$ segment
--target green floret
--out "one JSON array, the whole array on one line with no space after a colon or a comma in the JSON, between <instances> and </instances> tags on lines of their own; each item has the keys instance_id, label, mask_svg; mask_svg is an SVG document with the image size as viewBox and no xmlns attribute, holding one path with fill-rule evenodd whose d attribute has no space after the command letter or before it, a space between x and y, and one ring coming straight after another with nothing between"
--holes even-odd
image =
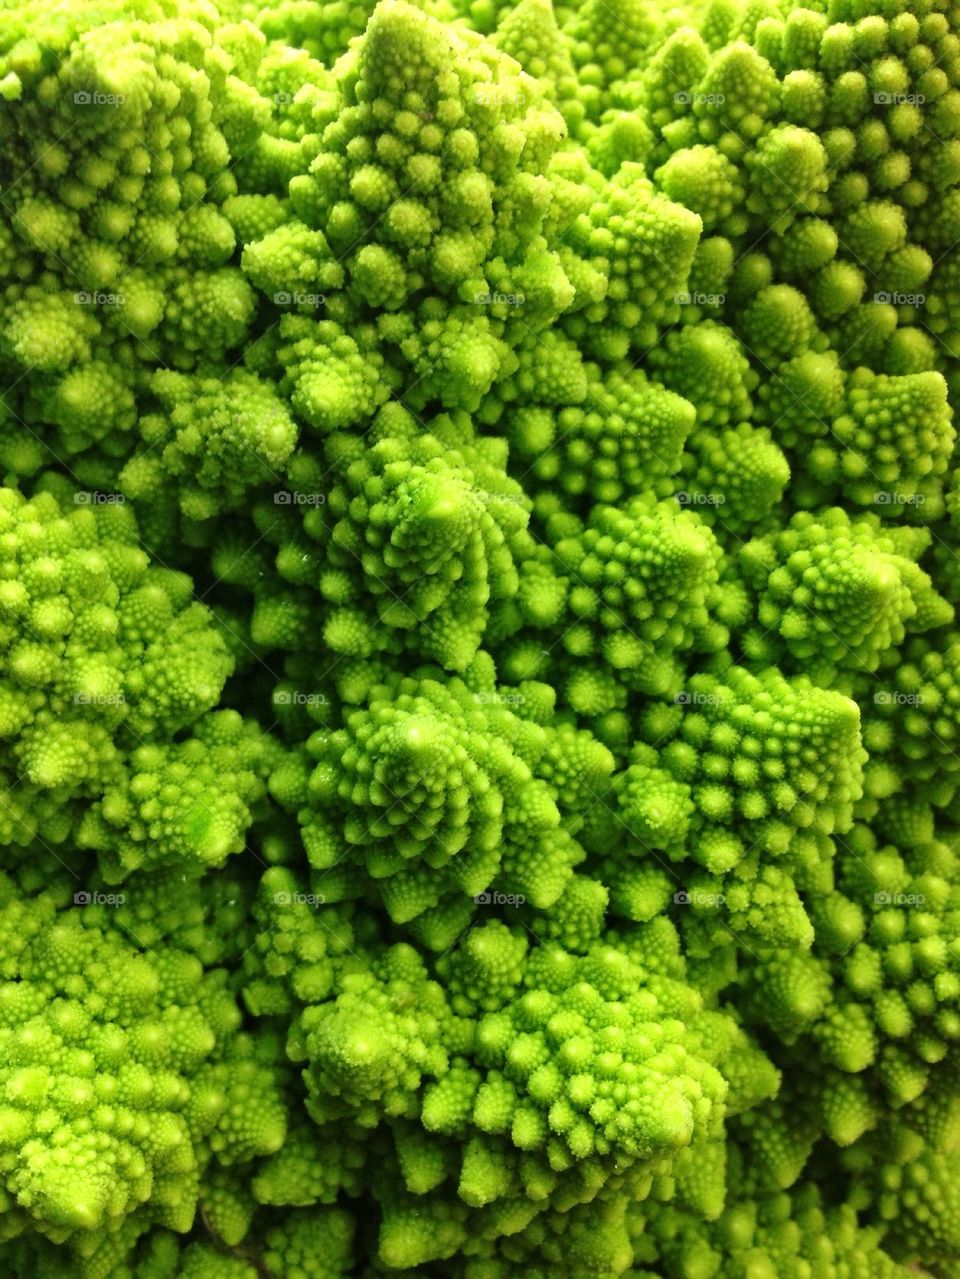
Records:
<instances>
[{"instance_id":1,"label":"green floret","mask_svg":"<svg viewBox=\"0 0 960 1279\"><path fill-rule=\"evenodd\" d=\"M222 1038L228 1043L240 1020L233 1001L213 975L205 976L197 958L171 949L156 957L137 953L117 935L99 929L83 915L88 892L74 894L75 908L58 911L52 896L24 897L3 881L5 954L0 1036L4 1041L4 1145L17 1156L5 1174L6 1191L22 1220L58 1242L78 1233L93 1232L152 1201L155 1220L181 1232L191 1226L197 1193L197 1175L206 1159L204 1144L212 1138L235 1083L226 1076L227 1094L210 1089ZM268 1152L283 1140L282 1108L279 1132L255 1144L245 1157ZM264 1093L263 1084L252 1113L266 1115L276 1098ZM122 893L113 908L123 909Z\"/></svg>"},{"instance_id":2,"label":"green floret","mask_svg":"<svg viewBox=\"0 0 960 1279\"><path fill-rule=\"evenodd\" d=\"M135 365L217 359L244 343L254 318L254 295L231 260L236 246L233 228L218 206L238 189L231 165L268 124L269 106L251 86L263 48L248 45L237 62L220 39L213 10L197 5L181 16L152 5L77 4L53 21L40 4L4 11L0 25L0 74L16 99L0 143L6 175L5 220L13 235L7 247L0 349L20 374L43 370L23 388L55 442L69 454L80 452L94 439L109 437L120 447L134 420Z\"/></svg>"},{"instance_id":3,"label":"green floret","mask_svg":"<svg viewBox=\"0 0 960 1279\"><path fill-rule=\"evenodd\" d=\"M164 412L142 416L138 427L146 449L127 463L118 480L126 496L148 504L161 500L165 490L175 490L183 514L199 521L241 506L248 490L274 480L279 485L281 469L297 445L297 427L284 402L278 398L271 385L253 375L236 370L226 379L159 371L150 385Z\"/></svg>"},{"instance_id":4,"label":"green floret","mask_svg":"<svg viewBox=\"0 0 960 1279\"><path fill-rule=\"evenodd\" d=\"M791 476L790 467L784 454L764 428L743 421L735 428L716 433L706 429L694 431L688 440L681 481L686 487L677 495L679 500L699 513L718 530L735 533L765 524L778 507Z\"/></svg>"},{"instance_id":5,"label":"green floret","mask_svg":"<svg viewBox=\"0 0 960 1279\"><path fill-rule=\"evenodd\" d=\"M657 864L672 877L671 901L679 908L692 945L719 944L727 918L734 937L763 938L767 944L809 946L814 934L792 871L803 863L809 831L825 835L850 828L854 802L861 797L864 753L859 743L859 714L855 703L837 693L814 689L806 680L788 681L772 667L760 679L735 666L722 676L696 675L674 699L675 714L650 717L648 730L660 753L639 744L627 769L614 775L606 802L593 810L582 840L591 853L604 857L604 881L611 886L614 909L630 916L638 872ZM622 850L615 864L606 854L615 843ZM655 890L661 896L668 884L658 875ZM784 866L769 865L769 859L784 859Z\"/></svg>"},{"instance_id":6,"label":"green floret","mask_svg":"<svg viewBox=\"0 0 960 1279\"><path fill-rule=\"evenodd\" d=\"M305 50L322 64L331 65L345 52L351 40L362 32L374 5L367 3L351 5L341 1L330 5L316 6L312 4L305 5L297 0L267 0L243 6L244 16L257 23L269 40L281 41L283 45Z\"/></svg>"},{"instance_id":7,"label":"green floret","mask_svg":"<svg viewBox=\"0 0 960 1279\"><path fill-rule=\"evenodd\" d=\"M642 162L648 154L652 140L652 134L643 117L633 111L611 109L604 112L597 127L585 132L585 149L591 163L605 176L612 177L623 164L630 162Z\"/></svg>"},{"instance_id":8,"label":"green floret","mask_svg":"<svg viewBox=\"0 0 960 1279\"><path fill-rule=\"evenodd\" d=\"M754 149L745 155L745 165L749 178L749 190L746 202L747 208L752 215L761 219L771 230L782 231L802 212L818 210L818 195L827 188L828 157L820 140L814 132L788 124L772 128L760 136Z\"/></svg>"},{"instance_id":9,"label":"green floret","mask_svg":"<svg viewBox=\"0 0 960 1279\"><path fill-rule=\"evenodd\" d=\"M700 40L690 31L678 31L655 53L645 77L646 113L658 132L651 153L661 166L654 170L672 195L707 217L727 216L721 231L733 238L739 258L762 246L775 263L779 278L805 292L841 358L852 368L861 360L878 371L899 358L899 330L925 323L948 353L952 348L951 294L955 291L943 233L952 216L959 173L951 155L956 133L952 73L941 72L940 59L951 59L954 36L948 22L933 14L872 15L867 6L825 17L802 9L783 15L774 6L712 6L704 17ZM920 371L933 369L939 357L932 343L919 344ZM745 191L730 215L731 192Z\"/></svg>"},{"instance_id":10,"label":"green floret","mask_svg":"<svg viewBox=\"0 0 960 1279\"><path fill-rule=\"evenodd\" d=\"M602 375L597 366L588 365L583 403L553 411L540 405L514 409L509 418L509 439L525 479L535 479L551 489L590 503L599 501L613 503L647 489L654 478L665 477L678 469L682 449L695 417L690 402L651 381L639 370L614 366Z\"/></svg>"},{"instance_id":11,"label":"green floret","mask_svg":"<svg viewBox=\"0 0 960 1279\"><path fill-rule=\"evenodd\" d=\"M814 343L816 334L815 319L803 294L789 285L771 285L760 290L743 313L740 327L744 343L752 355L768 370L805 353Z\"/></svg>"},{"instance_id":12,"label":"green floret","mask_svg":"<svg viewBox=\"0 0 960 1279\"><path fill-rule=\"evenodd\" d=\"M949 1095L904 1108L881 1144L876 1137L868 1137L849 1153L848 1165L859 1176L865 1176L874 1202L876 1217L888 1231L888 1247L892 1254L908 1262L920 1251L935 1273L948 1274L960 1257L960 1236L956 1228L957 1154L954 1143L943 1130L949 1123Z\"/></svg>"},{"instance_id":13,"label":"green floret","mask_svg":"<svg viewBox=\"0 0 960 1279\"><path fill-rule=\"evenodd\" d=\"M277 305L323 306L323 290L342 288L344 276L343 268L334 259L322 232L295 221L285 221L268 232L264 237L246 245L242 259L243 271L255 286L271 297ZM299 302L299 295L307 296L312 300Z\"/></svg>"},{"instance_id":14,"label":"green floret","mask_svg":"<svg viewBox=\"0 0 960 1279\"><path fill-rule=\"evenodd\" d=\"M485 262L507 252L514 269L522 267L525 255L540 250L537 240L550 191L540 174L562 135L562 118L544 102L535 80L520 73L516 63L470 32L443 26L398 0L379 6L355 52L338 67L344 109L322 132L322 147L308 174L295 180L294 203L311 214L307 220L324 235L362 295L367 252L378 245L383 267L398 266L399 302L429 284L439 297L470 299L477 293L523 293L518 276L512 289L506 279L484 281ZM525 224L515 216L532 198L542 206L538 216L531 208ZM534 198L538 180L544 187L542 200Z\"/></svg>"},{"instance_id":15,"label":"green floret","mask_svg":"<svg viewBox=\"0 0 960 1279\"><path fill-rule=\"evenodd\" d=\"M264 1260L272 1274L301 1275L305 1279L337 1279L348 1276L352 1267L353 1247L356 1224L350 1213L342 1209L332 1208L323 1213L290 1213L282 1223L267 1233Z\"/></svg>"},{"instance_id":16,"label":"green floret","mask_svg":"<svg viewBox=\"0 0 960 1279\"><path fill-rule=\"evenodd\" d=\"M58 791L60 796L100 794L116 773L124 752L146 738L165 740L195 722L216 703L233 665L206 607L193 600L190 580L184 574L149 566L131 513L116 494L76 491L71 508L62 508L51 492L42 492L29 502L15 490L5 489L2 496L0 570L4 686L7 692L2 734L9 744L6 765L35 786Z\"/></svg>"},{"instance_id":17,"label":"green floret","mask_svg":"<svg viewBox=\"0 0 960 1279\"><path fill-rule=\"evenodd\" d=\"M919 636L908 643L894 679L884 680L881 688L874 686L864 695L866 740L872 754L871 793L881 798L911 782L923 782L926 788L925 799L937 803L947 803L955 789L953 745L957 735L956 702L957 665L960 655L954 632L948 631L931 640Z\"/></svg>"},{"instance_id":18,"label":"green floret","mask_svg":"<svg viewBox=\"0 0 960 1279\"><path fill-rule=\"evenodd\" d=\"M631 345L641 352L656 343L660 330L677 321L702 226L699 216L656 191L637 163L626 163L575 223L568 241L608 279L606 298L587 325L576 313L567 320L565 328L590 350L607 359L625 355Z\"/></svg>"},{"instance_id":19,"label":"green floret","mask_svg":"<svg viewBox=\"0 0 960 1279\"><path fill-rule=\"evenodd\" d=\"M854 1203L832 1206L816 1184L811 1183L789 1193L776 1194L772 1188L759 1195L752 1190L748 1172L741 1174L742 1194L730 1198L722 1216L714 1225L704 1226L694 1213L667 1206L653 1213L651 1236L643 1251L646 1259L658 1265L656 1273L675 1279L683 1275L778 1276L813 1274L827 1279L907 1279L910 1269L897 1263L881 1244L882 1229L860 1225Z\"/></svg>"},{"instance_id":20,"label":"green floret","mask_svg":"<svg viewBox=\"0 0 960 1279\"><path fill-rule=\"evenodd\" d=\"M277 351L277 359L283 371L280 390L287 395L295 414L318 432L328 432L358 423L376 410L388 398L389 388L384 382L383 358L373 349L372 335L362 332L359 345L341 326L330 320L315 321L305 316L283 316L278 329L282 342Z\"/></svg>"},{"instance_id":21,"label":"green floret","mask_svg":"<svg viewBox=\"0 0 960 1279\"><path fill-rule=\"evenodd\" d=\"M367 706L347 713L344 727L335 733L315 732L306 745L316 763L299 803L309 802L298 815L310 864L323 871L348 856L363 863L376 881L389 914L400 923L415 918L452 891L477 896L496 883L505 843L552 831L560 820L549 786L532 774L548 740L548 730L520 719L494 695L471 691L463 682L407 679L374 689Z\"/></svg>"},{"instance_id":22,"label":"green floret","mask_svg":"<svg viewBox=\"0 0 960 1279\"><path fill-rule=\"evenodd\" d=\"M700 215L705 231L719 230L722 234L735 234L742 229L745 192L736 168L722 152L713 146L697 145L674 152L655 174L656 180L671 199Z\"/></svg>"},{"instance_id":23,"label":"green floret","mask_svg":"<svg viewBox=\"0 0 960 1279\"><path fill-rule=\"evenodd\" d=\"M815 934L812 956L802 958L781 951L752 966L748 977L752 1012L791 1045L799 1035L809 1036L823 1064L814 1087L826 1131L839 1145L847 1145L878 1124L884 1097L896 1109L913 1101L933 1083L959 1032L955 892L951 884L956 861L952 851L919 832L916 845L904 854L891 846L882 846L868 828L858 825L837 845L837 891L815 899L812 911Z\"/></svg>"},{"instance_id":24,"label":"green floret","mask_svg":"<svg viewBox=\"0 0 960 1279\"><path fill-rule=\"evenodd\" d=\"M184 867L179 863L170 869L138 877L136 894L127 900L121 917L145 947L156 949L168 944L196 955L206 967L231 963L241 958L254 939L254 927L251 913L254 891L240 873L223 875L195 882L189 901L184 901ZM102 922L112 922L107 911Z\"/></svg>"},{"instance_id":25,"label":"green floret","mask_svg":"<svg viewBox=\"0 0 960 1279\"><path fill-rule=\"evenodd\" d=\"M942 485L955 436L944 380L939 373L927 372L895 377L873 374L863 368L849 379L844 412L831 423L831 437L811 454L810 467L817 479L835 484L857 505L873 505L880 513L895 516L929 503L928 518L934 518L942 508Z\"/></svg>"},{"instance_id":26,"label":"green floret","mask_svg":"<svg viewBox=\"0 0 960 1279\"><path fill-rule=\"evenodd\" d=\"M757 391L761 416L776 441L786 448L797 450L802 461L816 442L830 435L831 423L841 414L844 405L845 379L834 352L807 352L780 365L775 378L762 382ZM826 443L829 448L834 441L827 439Z\"/></svg>"},{"instance_id":27,"label":"green floret","mask_svg":"<svg viewBox=\"0 0 960 1279\"><path fill-rule=\"evenodd\" d=\"M579 960L556 947L541 948L527 961L523 992L503 990L499 1008L486 1014L472 1029L451 1011L443 987L432 981L411 948L399 946L386 951L369 972L346 978L336 1000L306 1009L298 1039L308 1063L306 1076L319 1117L349 1110L369 1125L386 1120L392 1130L407 1191L424 1196L444 1174L433 1154L455 1137L459 1145L456 1196L473 1210L505 1200L504 1209L547 1194L555 1207L573 1206L589 1184L595 1188L627 1169L670 1157L689 1143L694 1132L713 1133L719 1121L726 1088L697 1035L664 1014L671 1000L636 986L641 973L624 957L602 948ZM389 1259L397 1245L388 1213L381 1238L381 1254ZM691 1017L700 1005L694 992L681 987ZM489 1216L493 1235L504 1233L505 1226ZM421 1136L410 1129L407 1120L418 1120Z\"/></svg>"},{"instance_id":28,"label":"green floret","mask_svg":"<svg viewBox=\"0 0 960 1279\"><path fill-rule=\"evenodd\" d=\"M171 746L144 746L133 751L115 779L105 787L102 800L88 809L76 835L79 845L97 850L102 870L111 882L118 882L135 869L180 865L197 868L221 867L229 855L241 852L266 790L266 782L283 751L254 721L244 721L236 711L222 710L199 721L190 737Z\"/></svg>"},{"instance_id":29,"label":"green floret","mask_svg":"<svg viewBox=\"0 0 960 1279\"><path fill-rule=\"evenodd\" d=\"M817 517L805 513L795 516L783 531L750 541L739 552L742 571L753 589L758 591L757 630L744 636L745 648L756 656L774 656L771 634L777 633L791 656L825 683L833 683L837 667L873 671L903 642L907 633L940 627L952 620L952 610L915 562L930 543L927 531L904 528L885 529L876 515L853 520L838 508L830 508Z\"/></svg>"},{"instance_id":30,"label":"green floret","mask_svg":"<svg viewBox=\"0 0 960 1279\"><path fill-rule=\"evenodd\" d=\"M296 1000L303 1002L325 998L332 988L338 965L363 950L361 922L351 919L347 908L329 906L319 915L318 906L334 901L342 881L327 873L310 885L286 867L273 867L263 875L253 910L254 940L242 954L244 976L243 999L253 1017L289 1014Z\"/></svg>"},{"instance_id":31,"label":"green floret","mask_svg":"<svg viewBox=\"0 0 960 1279\"><path fill-rule=\"evenodd\" d=\"M678 499L655 500L646 495L629 500L621 509L595 505L588 524L555 541L555 555L571 580L567 604L568 627L564 641L573 656L597 656L629 679L656 651L681 651L695 647L721 647L726 634L710 615L717 605L720 550L706 525Z\"/></svg>"},{"instance_id":32,"label":"green floret","mask_svg":"<svg viewBox=\"0 0 960 1279\"><path fill-rule=\"evenodd\" d=\"M698 426L720 426L727 423L747 421L751 413L751 393L757 382L756 374L751 369L745 353L731 330L715 321L707 321L673 330L650 353L649 362L665 385L690 401L695 406Z\"/></svg>"},{"instance_id":33,"label":"green floret","mask_svg":"<svg viewBox=\"0 0 960 1279\"><path fill-rule=\"evenodd\" d=\"M567 1266L586 1276L609 1276L614 1279L625 1273L644 1274L630 1269L630 1259L633 1255L631 1208L623 1195L612 1199L598 1199L584 1205L577 1205L564 1212L549 1211L538 1214L526 1229L516 1235L506 1236L492 1243L482 1243L477 1258L469 1263L471 1279L545 1279Z\"/></svg>"},{"instance_id":34,"label":"green floret","mask_svg":"<svg viewBox=\"0 0 960 1279\"><path fill-rule=\"evenodd\" d=\"M358 654L355 641L343 646L344 618L362 612L370 651L376 651L378 634L393 632L399 642L407 638L414 652L438 661L446 668L462 672L472 661L481 642L492 606L515 595L519 586L516 561L527 548L523 536L528 518L523 490L504 475L505 452L495 440L473 439L468 421L443 417L431 424L437 433L420 434L411 416L384 411L373 444L338 435L329 437L324 461L316 467L326 491L323 505L309 509L304 522L311 556L319 560L316 584L328 607L324 636L332 650Z\"/></svg>"},{"instance_id":35,"label":"green floret","mask_svg":"<svg viewBox=\"0 0 960 1279\"><path fill-rule=\"evenodd\" d=\"M559 109L571 131L575 133L584 118L585 110L573 62L569 35L560 32L550 0L522 0L512 8L505 9L498 23L493 43L516 60L527 74L535 78L541 86L545 97Z\"/></svg>"},{"instance_id":36,"label":"green floret","mask_svg":"<svg viewBox=\"0 0 960 1279\"><path fill-rule=\"evenodd\" d=\"M257 1203L273 1206L305 1206L334 1204L342 1191L354 1198L362 1192L367 1155L362 1129L351 1135L342 1125L314 1126L306 1115L299 1115L299 1127L293 1128L282 1148L261 1163L250 1187Z\"/></svg>"},{"instance_id":37,"label":"green floret","mask_svg":"<svg viewBox=\"0 0 960 1279\"><path fill-rule=\"evenodd\" d=\"M573 61L582 83L592 91L588 103L595 113L597 105L603 102L602 92L618 81L636 64L655 31L657 18L656 11L642 0L616 0L609 5L598 0L588 0L583 6L574 9L563 29L570 40Z\"/></svg>"}]
</instances>

